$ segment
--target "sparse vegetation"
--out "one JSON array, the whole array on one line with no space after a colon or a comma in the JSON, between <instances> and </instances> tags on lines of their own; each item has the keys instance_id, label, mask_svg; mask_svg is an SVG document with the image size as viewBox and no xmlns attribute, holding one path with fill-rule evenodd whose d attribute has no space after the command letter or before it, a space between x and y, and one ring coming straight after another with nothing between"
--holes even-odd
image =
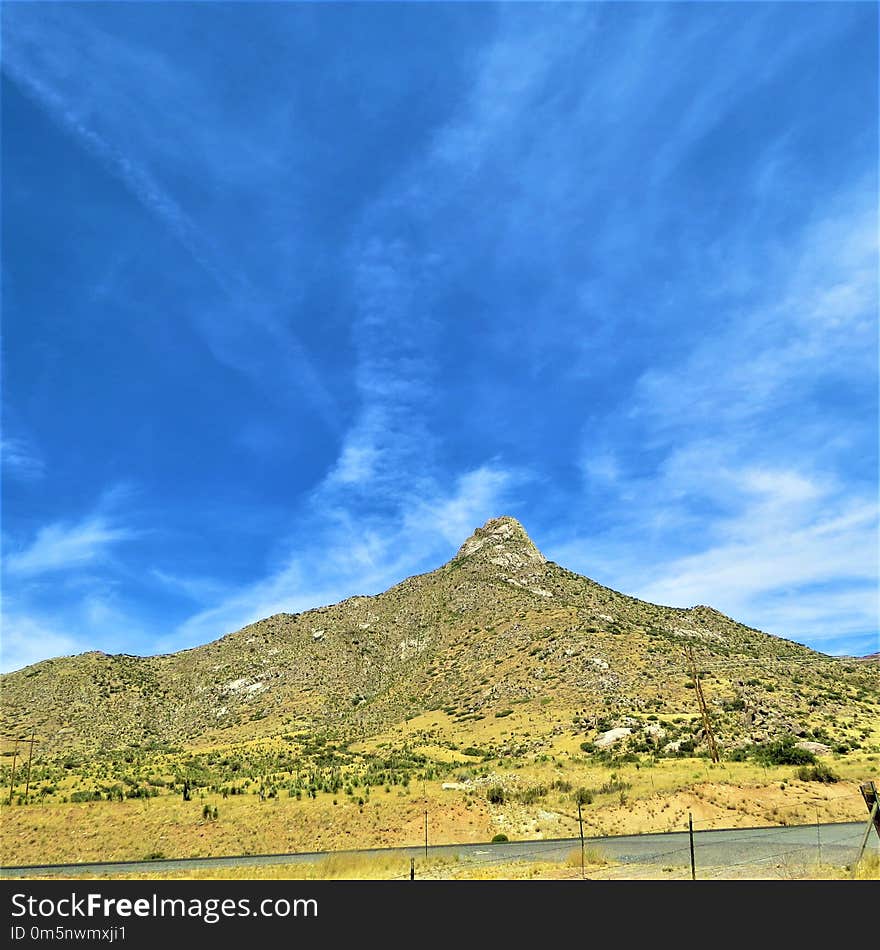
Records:
<instances>
[{"instance_id":1,"label":"sparse vegetation","mask_svg":"<svg viewBox=\"0 0 880 950\"><path fill-rule=\"evenodd\" d=\"M817 762L815 754L806 749L797 746L794 737L787 735L780 739L762 744L755 749L755 758L764 765L811 765Z\"/></svg>"},{"instance_id":2,"label":"sparse vegetation","mask_svg":"<svg viewBox=\"0 0 880 950\"><path fill-rule=\"evenodd\" d=\"M583 862L585 866L596 867L602 867L611 863L601 850L593 847L585 847L583 851ZM582 861L582 852L580 846L571 850L568 854L566 861L567 867L573 867L580 868Z\"/></svg>"},{"instance_id":3,"label":"sparse vegetation","mask_svg":"<svg viewBox=\"0 0 880 950\"><path fill-rule=\"evenodd\" d=\"M818 762L812 765L807 765L803 766L797 770L797 777L802 781L809 781L827 783L836 783L840 780L839 777L830 767L823 763Z\"/></svg>"},{"instance_id":4,"label":"sparse vegetation","mask_svg":"<svg viewBox=\"0 0 880 950\"><path fill-rule=\"evenodd\" d=\"M3 796L0 836L6 856L22 862L137 858L152 848L172 856L345 847L419 843L425 805L434 830L449 840L489 840L502 824L515 839L576 834L572 803L590 804L589 824L596 833L678 829L695 795L714 826L802 821L831 781L816 756L796 747L796 740L811 739L829 746L838 786L854 791L823 807L823 819L860 818L864 809L853 782L875 773L880 746L877 666L826 657L735 623L707 608L681 610L642 603L538 559L501 571L478 552L382 593L299 614L278 614L197 649L157 659L93 654L54 660L3 677L3 732L24 743L34 727L38 741L26 800L20 752L10 807ZM686 644L696 652L724 762L710 765L683 653ZM624 725L631 733L606 747L596 747L599 736ZM0 786L10 788L12 750L0 756ZM527 539L515 538L507 552L526 552Z\"/></svg>"}]
</instances>

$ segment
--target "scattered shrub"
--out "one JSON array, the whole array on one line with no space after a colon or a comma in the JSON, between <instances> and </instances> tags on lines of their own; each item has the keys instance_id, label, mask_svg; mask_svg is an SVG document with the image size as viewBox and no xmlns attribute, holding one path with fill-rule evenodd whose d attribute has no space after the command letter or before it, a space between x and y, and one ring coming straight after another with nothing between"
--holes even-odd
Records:
<instances>
[{"instance_id":1,"label":"scattered shrub","mask_svg":"<svg viewBox=\"0 0 880 950\"><path fill-rule=\"evenodd\" d=\"M96 801L101 799L101 792L94 790L96 791L75 791L70 794L70 802L75 803L89 802Z\"/></svg>"},{"instance_id":2,"label":"scattered shrub","mask_svg":"<svg viewBox=\"0 0 880 950\"><path fill-rule=\"evenodd\" d=\"M487 799L490 804L504 804L505 798L504 789L500 786L492 786L487 793Z\"/></svg>"},{"instance_id":3,"label":"scattered shrub","mask_svg":"<svg viewBox=\"0 0 880 950\"><path fill-rule=\"evenodd\" d=\"M594 792L590 789L579 787L573 796L575 804L580 805L589 805L593 803L594 797Z\"/></svg>"},{"instance_id":4,"label":"scattered shrub","mask_svg":"<svg viewBox=\"0 0 880 950\"><path fill-rule=\"evenodd\" d=\"M786 736L781 739L759 745L755 751L755 757L764 765L812 765L817 763L815 755L811 752L805 749L797 747L793 736Z\"/></svg>"},{"instance_id":5,"label":"scattered shrub","mask_svg":"<svg viewBox=\"0 0 880 950\"><path fill-rule=\"evenodd\" d=\"M516 794L515 798L519 802L526 805L534 804L542 798L546 796L548 789L544 786L534 786Z\"/></svg>"},{"instance_id":6,"label":"scattered shrub","mask_svg":"<svg viewBox=\"0 0 880 950\"><path fill-rule=\"evenodd\" d=\"M802 766L798 769L796 774L798 779L802 781L812 781L824 783L835 783L839 781L840 777L824 763L818 762L815 764Z\"/></svg>"}]
</instances>

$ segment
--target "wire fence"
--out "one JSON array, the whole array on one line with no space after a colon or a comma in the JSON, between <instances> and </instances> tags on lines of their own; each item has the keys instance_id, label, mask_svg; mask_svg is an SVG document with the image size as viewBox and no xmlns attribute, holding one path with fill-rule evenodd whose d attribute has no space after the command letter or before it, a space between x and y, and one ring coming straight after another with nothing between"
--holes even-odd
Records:
<instances>
[{"instance_id":1,"label":"wire fence","mask_svg":"<svg viewBox=\"0 0 880 950\"><path fill-rule=\"evenodd\" d=\"M859 822L824 824L820 822L761 826L751 828L717 827L717 818L696 819L689 815L693 837L688 826L659 833L625 836L578 838L534 843L525 849L522 842L484 846L495 850L490 855L475 846L463 846L447 866L415 862L415 877L461 877L502 864L505 875L515 876L527 865L567 864L576 878L581 848L586 852L585 870L604 879L626 879L682 871L689 877L692 854L697 879L721 879L733 877L765 876L773 868L779 877L822 876L823 869L852 869L864 853L880 856L880 840L874 830ZM850 789L836 794L827 789L821 802L844 799L852 800L859 795ZM594 866L596 857L607 864Z\"/></svg>"},{"instance_id":2,"label":"wire fence","mask_svg":"<svg viewBox=\"0 0 880 950\"><path fill-rule=\"evenodd\" d=\"M765 876L768 869L775 868L781 872L778 876L812 876L824 869L851 869L858 860L863 829L857 822L843 832L831 833L837 826L818 826L825 833L811 843L786 844L777 840L781 831L814 832L817 826L797 826L784 829L769 827L757 833L742 835L735 828L714 830L733 833L735 837L727 846L727 856L718 845L707 846L702 833L696 832L694 850L696 878L707 880L751 876L746 872L755 871L757 876ZM684 842L675 846L639 850L637 854L614 857L615 844L619 839L609 838L604 843L591 839L585 845L586 855L585 870L589 878L600 877L604 880L621 880L644 876L657 876L657 872L682 872L682 876L690 876L690 844L687 831L672 833L685 838ZM425 864L415 858L415 878L469 877L472 873L503 864L503 876L518 876L524 865L566 864L576 879L580 870L578 862L579 839L571 839L558 849L567 852L561 860L544 845L525 849L518 847L513 855L506 855L501 851L489 857L460 857L447 865ZM869 842L867 853L880 853L877 843ZM597 850L605 864L595 864ZM395 879L408 879L410 874L395 875ZM744 849L749 852L745 857L735 859ZM754 841L762 845L755 849Z\"/></svg>"},{"instance_id":3,"label":"wire fence","mask_svg":"<svg viewBox=\"0 0 880 950\"><path fill-rule=\"evenodd\" d=\"M718 817L694 818L691 814L678 828L632 835L578 837L483 843L431 843L426 852L423 845L364 851L337 851L320 854L244 856L240 858L198 858L151 862L123 862L115 869L110 865L44 867L30 870L6 867L2 876L33 875L105 875L215 869L220 877L226 868L262 865L290 866L290 877L299 877L293 866L310 865L308 876L321 877L323 861L338 861L331 874L337 878L345 874L346 861L352 862L353 878L377 876L391 880L484 877L581 877L615 880L676 875L690 878L692 854L697 879L822 876L822 869L852 869L863 853L880 856L880 832L875 832L866 813L864 821L767 825L755 827L717 827ZM858 791L824 789L821 801L862 798ZM585 859L583 873L579 858L583 851ZM388 867L400 863L400 874Z\"/></svg>"}]
</instances>

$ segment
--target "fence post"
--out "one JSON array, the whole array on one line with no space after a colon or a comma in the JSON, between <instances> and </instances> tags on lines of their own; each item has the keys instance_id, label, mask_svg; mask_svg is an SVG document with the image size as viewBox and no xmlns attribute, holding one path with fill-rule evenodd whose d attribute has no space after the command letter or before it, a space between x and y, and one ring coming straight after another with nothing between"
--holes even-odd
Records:
<instances>
[{"instance_id":1,"label":"fence post","mask_svg":"<svg viewBox=\"0 0 880 950\"><path fill-rule=\"evenodd\" d=\"M581 865L582 879L585 879L585 848L582 815L582 804L580 800L578 800L578 816L581 850Z\"/></svg>"},{"instance_id":2,"label":"fence post","mask_svg":"<svg viewBox=\"0 0 880 950\"><path fill-rule=\"evenodd\" d=\"M692 880L696 880L695 873L695 856L694 847L693 826L692 813L688 812L689 830L690 855L691 867L691 872Z\"/></svg>"}]
</instances>

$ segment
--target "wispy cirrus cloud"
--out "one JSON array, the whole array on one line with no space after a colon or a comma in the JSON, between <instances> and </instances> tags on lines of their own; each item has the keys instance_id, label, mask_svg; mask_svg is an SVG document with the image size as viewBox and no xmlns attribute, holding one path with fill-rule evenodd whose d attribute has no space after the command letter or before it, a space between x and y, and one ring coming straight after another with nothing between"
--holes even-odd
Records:
<instances>
[{"instance_id":1,"label":"wispy cirrus cloud","mask_svg":"<svg viewBox=\"0 0 880 950\"><path fill-rule=\"evenodd\" d=\"M839 652L871 645L877 638L878 545L876 447L876 350L877 276L876 183L867 178L829 196L785 247L769 239L765 247L734 240L736 250L695 285L695 306L712 307L711 331L696 336L691 346L645 369L631 384L617 408L582 428L580 449L584 494L579 504L582 538L561 540L558 555L592 576L651 601L686 606L704 602L755 626ZM873 411L851 413L850 399Z\"/></svg>"},{"instance_id":2,"label":"wispy cirrus cloud","mask_svg":"<svg viewBox=\"0 0 880 950\"><path fill-rule=\"evenodd\" d=\"M36 481L45 477L45 464L43 460L35 450L26 440L18 438L4 438L0 443L0 457L3 469L9 477L26 482Z\"/></svg>"},{"instance_id":3,"label":"wispy cirrus cloud","mask_svg":"<svg viewBox=\"0 0 880 950\"><path fill-rule=\"evenodd\" d=\"M759 418L775 426L778 414L809 396L811 390L835 378L844 383L876 374L877 249L876 210L871 207L872 190L868 182L800 234L800 246L791 251L778 252L758 296L737 303L731 323L703 339L673 368L649 369L638 379L629 415L645 417L654 438L662 439L711 418L714 427L748 438L749 427ZM825 416L832 427L840 425L832 416ZM734 270L739 262L734 258L726 266Z\"/></svg>"},{"instance_id":4,"label":"wispy cirrus cloud","mask_svg":"<svg viewBox=\"0 0 880 950\"><path fill-rule=\"evenodd\" d=\"M12 671L49 657L99 650L109 654L151 654L159 632L145 618L135 605L103 578L94 578L75 594L59 602L52 601L45 596L45 588L3 599L3 635L0 641L0 672Z\"/></svg>"},{"instance_id":5,"label":"wispy cirrus cloud","mask_svg":"<svg viewBox=\"0 0 880 950\"><path fill-rule=\"evenodd\" d=\"M706 442L680 449L668 458L653 479L618 479L615 484L618 508L627 514L606 531L561 541L551 547L554 558L606 584L651 602L686 607L704 603L748 624L788 638L844 650L845 643L876 639L878 554L878 504L872 495L855 493L834 475L740 463L728 446Z\"/></svg>"},{"instance_id":6,"label":"wispy cirrus cloud","mask_svg":"<svg viewBox=\"0 0 880 950\"><path fill-rule=\"evenodd\" d=\"M164 587L189 599L201 603L207 603L223 598L225 591L225 587L219 580L212 578L184 576L154 567L148 574Z\"/></svg>"},{"instance_id":7,"label":"wispy cirrus cloud","mask_svg":"<svg viewBox=\"0 0 880 950\"><path fill-rule=\"evenodd\" d=\"M337 428L338 406L288 316L297 288L285 286L285 300L281 303L251 279L236 253L223 248L174 182L190 175L211 181L217 190L247 191L255 171L277 175L291 166L281 163L273 145L269 155L252 144L253 138L240 128L229 127L226 134L216 131L223 109L203 76L148 46L98 27L96 21L69 7L61 11L4 9L4 73L126 189L155 220L165 227L211 279L219 295L190 315L214 357L266 387L283 376L331 429ZM296 240L288 227L284 237L291 253ZM216 124L205 123L204 109L212 111ZM217 149L223 147L223 161L217 161ZM110 84L101 79L109 74L115 78ZM102 284L101 292L105 297L110 289Z\"/></svg>"},{"instance_id":8,"label":"wispy cirrus cloud","mask_svg":"<svg viewBox=\"0 0 880 950\"><path fill-rule=\"evenodd\" d=\"M523 474L487 465L458 477L450 491L426 496L408 495L393 512L369 518L343 506L323 510L318 516L306 517L310 530L289 541L289 548L274 570L257 582L240 587L215 605L194 615L177 627L172 636L162 639L162 649L175 649L200 643L277 612L296 612L335 602L356 594L376 594L410 575L435 568L449 558L473 529L506 509L523 483Z\"/></svg>"},{"instance_id":9,"label":"wispy cirrus cloud","mask_svg":"<svg viewBox=\"0 0 880 950\"><path fill-rule=\"evenodd\" d=\"M71 326L82 329L92 312L108 312L120 356L157 343L152 363L90 373L103 406L118 405L113 466L147 472L158 518L182 543L165 558L158 543L140 561L121 539L101 538L129 523L103 510L94 515L94 559L75 541L76 515L46 525L56 536L18 538L22 587L36 586L55 540L67 545L81 583L62 612L40 613L38 599L15 595L13 607L48 630L109 631L111 614L85 604L115 567L139 591L143 610L167 600L165 647L194 645L274 610L303 608L383 586L444 559L478 523L505 510L518 516L556 559L629 593L709 603L761 626L841 648L829 631L868 632L876 483L876 207L875 52L865 40L877 22L856 5L766 6L645 4L466 5L422 23L391 4L340 48L336 21L364 27L354 9L275 4L247 18L232 4L206 28L199 5L6 5L3 66L15 89L23 142L42 142L45 117L74 144L66 158L96 223L93 285ZM89 332L46 346L52 316L28 330L30 316L68 303L22 294L22 338L34 333L23 391L38 377L57 392L77 391L78 381L53 375L49 359L96 352ZM148 401L128 383L151 373L163 375ZM30 245L15 268L20 287L32 282ZM72 458L66 434L55 434L50 459ZM391 36L407 38L389 65L386 46ZM41 180L22 164L20 173L37 195ZM441 70L418 40L430 34ZM117 602L119 630L136 625ZM107 248L123 232L137 235L128 246ZM63 569L48 566L44 589Z\"/></svg>"},{"instance_id":10,"label":"wispy cirrus cloud","mask_svg":"<svg viewBox=\"0 0 880 950\"><path fill-rule=\"evenodd\" d=\"M80 653L94 648L92 640L88 636L81 640L55 628L43 621L32 616L4 613L3 622L3 636L0 642L0 672L8 672L21 669L31 664L50 657L65 656Z\"/></svg>"},{"instance_id":11,"label":"wispy cirrus cloud","mask_svg":"<svg viewBox=\"0 0 880 950\"><path fill-rule=\"evenodd\" d=\"M42 526L29 544L17 550L7 551L4 561L5 572L14 576L31 576L80 568L101 561L116 544L136 538L136 532L131 529L113 524L105 515L93 515L73 524L60 522Z\"/></svg>"}]
</instances>

